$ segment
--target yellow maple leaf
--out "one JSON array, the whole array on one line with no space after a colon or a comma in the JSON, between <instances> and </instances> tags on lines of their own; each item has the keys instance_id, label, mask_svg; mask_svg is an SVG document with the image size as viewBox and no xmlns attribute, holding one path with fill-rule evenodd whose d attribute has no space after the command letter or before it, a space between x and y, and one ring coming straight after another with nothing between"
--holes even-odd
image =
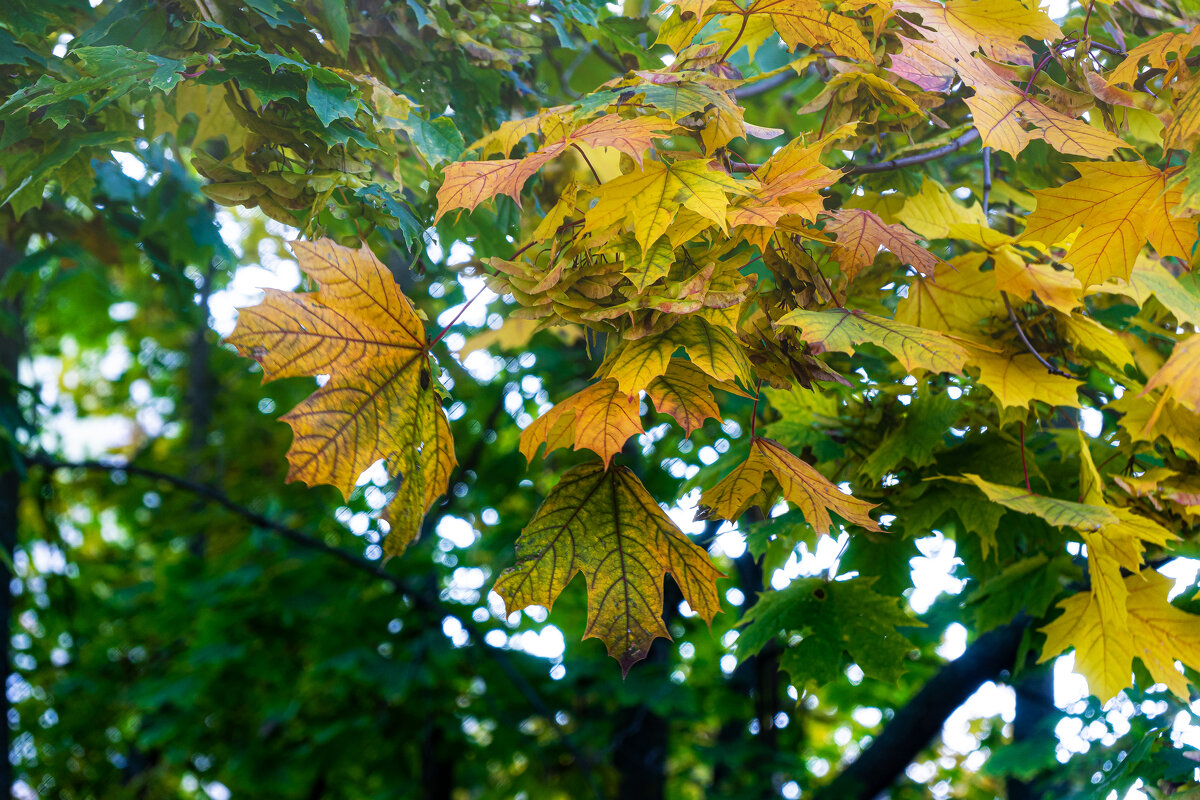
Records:
<instances>
[{"instance_id":1,"label":"yellow maple leaf","mask_svg":"<svg viewBox=\"0 0 1200 800\"><path fill-rule=\"evenodd\" d=\"M651 497L632 472L622 467L608 468L593 462L573 468L561 478L516 541L517 564L501 573L494 586L509 613L535 604L550 608L577 573L584 573L588 592L588 622L583 638L600 638L620 664L624 675L635 662L645 658L655 638L671 638L662 620L664 576L670 574L691 608L709 623L721 607L715 581L722 575L712 564L707 553L684 535Z\"/></svg>"},{"instance_id":2,"label":"yellow maple leaf","mask_svg":"<svg viewBox=\"0 0 1200 800\"><path fill-rule=\"evenodd\" d=\"M1142 162L1073 163L1081 177L1062 186L1034 192L1038 200L1037 208L1028 218L1022 240L1052 245L1082 227L1065 257L1084 287L1101 284L1110 278L1128 279L1144 242L1148 239L1159 254L1187 258L1188 254L1179 243L1186 240L1189 249L1195 238L1195 223L1176 218L1166 206L1166 177L1162 172Z\"/></svg>"},{"instance_id":3,"label":"yellow maple leaf","mask_svg":"<svg viewBox=\"0 0 1200 800\"><path fill-rule=\"evenodd\" d=\"M227 340L263 366L265 380L296 376L328 375L330 380L283 418L293 429L288 480L299 480L309 485L332 484L349 496L362 472L380 459L387 459L388 469L401 478L396 495L384 513L392 528L384 543L387 554L400 554L418 534L422 515L445 490L456 463L448 420L431 385L425 330L408 299L401 293L389 271L369 249L353 250L326 239L314 242L296 241L292 246L302 271L318 283L318 292L298 293L268 290L261 305L240 310L237 326Z\"/></svg>"},{"instance_id":4,"label":"yellow maple leaf","mask_svg":"<svg viewBox=\"0 0 1200 800\"><path fill-rule=\"evenodd\" d=\"M800 338L808 343L815 353L830 351L850 353L859 345L865 343L875 344L891 353L909 373L919 368L935 372L961 373L967 353L961 345L941 333L853 310L839 308L820 311L794 310L780 318L776 324L800 327Z\"/></svg>"},{"instance_id":5,"label":"yellow maple leaf","mask_svg":"<svg viewBox=\"0 0 1200 800\"><path fill-rule=\"evenodd\" d=\"M528 462L532 462L541 444L546 443L546 454L558 448L570 446L577 450L589 449L598 454L606 465L619 452L630 437L644 432L639 413L639 398L623 393L615 380L604 379L592 384L551 408L532 423L521 433L520 450Z\"/></svg>"},{"instance_id":6,"label":"yellow maple leaf","mask_svg":"<svg viewBox=\"0 0 1200 800\"><path fill-rule=\"evenodd\" d=\"M509 195L519 206L521 192L527 180L546 164L573 146L610 147L631 156L640 163L642 155L655 139L666 138L664 131L674 128L673 122L654 116L623 118L615 114L608 114L578 128L521 159L503 159L461 162L448 165L445 169L443 182L437 193L438 207L435 222L450 210L462 208L472 210L482 203L500 194Z\"/></svg>"},{"instance_id":7,"label":"yellow maple leaf","mask_svg":"<svg viewBox=\"0 0 1200 800\"><path fill-rule=\"evenodd\" d=\"M799 44L811 48L826 47L837 55L867 61L874 61L871 48L853 19L825 9L819 0L755 0L745 9L730 0L719 0L711 6L713 13L735 15L747 18L766 15L781 38L794 50Z\"/></svg>"},{"instance_id":8,"label":"yellow maple leaf","mask_svg":"<svg viewBox=\"0 0 1200 800\"><path fill-rule=\"evenodd\" d=\"M969 253L952 259L934 276L919 276L912 279L906 297L898 304L895 316L896 322L931 330L946 332L972 332L980 321L1004 313L1004 307L996 291L993 273L979 270L987 258L987 253Z\"/></svg>"},{"instance_id":9,"label":"yellow maple leaf","mask_svg":"<svg viewBox=\"0 0 1200 800\"><path fill-rule=\"evenodd\" d=\"M980 372L979 382L992 391L997 403L1003 408L1015 407L1023 409L1036 400L1053 406L1080 407L1077 390L1080 384L1074 380L1050 373L1033 355L1021 354L1013 356L972 349L967 362L979 368Z\"/></svg>"},{"instance_id":10,"label":"yellow maple leaf","mask_svg":"<svg viewBox=\"0 0 1200 800\"><path fill-rule=\"evenodd\" d=\"M673 162L669 164L657 161L648 162L639 169L606 183L595 204L587 213L584 231L591 232L622 224L630 226L639 245L645 250L670 229L680 208L686 208L726 230L726 215L729 194L742 195L751 193L747 187L726 173L713 169L705 158Z\"/></svg>"},{"instance_id":11,"label":"yellow maple leaf","mask_svg":"<svg viewBox=\"0 0 1200 800\"><path fill-rule=\"evenodd\" d=\"M951 226L957 224L974 224L986 228L988 223L980 205L963 206L942 185L928 177L923 180L920 192L907 198L902 207L895 215L896 219L914 232L928 240L950 237Z\"/></svg>"},{"instance_id":12,"label":"yellow maple leaf","mask_svg":"<svg viewBox=\"0 0 1200 800\"><path fill-rule=\"evenodd\" d=\"M965 100L972 113L975 126L980 132L982 144L1008 153L1016 158L1031 140L1041 139L1061 153L1100 159L1108 157L1119 147L1125 146L1123 141L1111 133L1049 107L1005 82L1002 86L978 86L975 94ZM1025 123L1034 126L1032 130L1026 128Z\"/></svg>"},{"instance_id":13,"label":"yellow maple leaf","mask_svg":"<svg viewBox=\"0 0 1200 800\"><path fill-rule=\"evenodd\" d=\"M1059 316L1068 340L1077 348L1099 355L1120 369L1135 363L1133 354L1117 334L1093 319L1076 314Z\"/></svg>"},{"instance_id":14,"label":"yellow maple leaf","mask_svg":"<svg viewBox=\"0 0 1200 800\"><path fill-rule=\"evenodd\" d=\"M853 279L861 269L871 265L881 248L893 253L902 263L911 265L924 275L934 274L938 265L944 262L921 245L916 235L900 225L888 225L872 212L864 209L839 209L831 214L832 219L825 224L824 231L837 237L834 249L834 255L849 279Z\"/></svg>"},{"instance_id":15,"label":"yellow maple leaf","mask_svg":"<svg viewBox=\"0 0 1200 800\"><path fill-rule=\"evenodd\" d=\"M717 381L741 380L748 385L751 381L751 367L744 350L733 333L729 330L711 325L693 315L682 319L662 333L625 341L601 367L597 374L616 380L623 392L632 395L643 389L656 377L665 373L673 355L682 347L696 367Z\"/></svg>"},{"instance_id":16,"label":"yellow maple leaf","mask_svg":"<svg viewBox=\"0 0 1200 800\"><path fill-rule=\"evenodd\" d=\"M1175 345L1168 360L1151 378L1142 393L1144 395L1160 387L1164 388L1163 401L1171 400L1194 413L1200 414L1200 334L1193 334Z\"/></svg>"},{"instance_id":17,"label":"yellow maple leaf","mask_svg":"<svg viewBox=\"0 0 1200 800\"><path fill-rule=\"evenodd\" d=\"M757 505L766 513L774 504L774 492L768 481L768 474L774 479L783 498L796 505L809 525L819 533L828 533L832 528L831 511L851 523L872 531L881 530L868 513L875 505L844 493L813 467L773 440L758 437L751 442L749 456L722 480L702 494L701 502L703 514L735 521L751 507Z\"/></svg>"},{"instance_id":18,"label":"yellow maple leaf","mask_svg":"<svg viewBox=\"0 0 1200 800\"><path fill-rule=\"evenodd\" d=\"M1194 460L1200 460L1200 416L1170 401L1156 402L1153 398L1141 397L1128 390L1123 397L1110 403L1108 407L1123 414L1120 423L1123 430L1130 435L1132 441L1154 443L1161 437L1165 438L1172 447L1180 449Z\"/></svg>"},{"instance_id":19,"label":"yellow maple leaf","mask_svg":"<svg viewBox=\"0 0 1200 800\"><path fill-rule=\"evenodd\" d=\"M1088 680L1090 689L1103 703L1132 684L1132 658L1139 658L1155 682L1162 683L1183 700L1189 699L1187 680L1174 666L1178 660L1194 669L1200 667L1200 617L1183 612L1169 603L1171 580L1152 569L1146 569L1123 579L1127 593L1126 612L1119 620L1103 615L1099 602L1091 592L1080 592L1061 602L1062 615L1041 629L1047 638L1039 662L1044 662L1073 646L1076 652L1075 669Z\"/></svg>"},{"instance_id":20,"label":"yellow maple leaf","mask_svg":"<svg viewBox=\"0 0 1200 800\"><path fill-rule=\"evenodd\" d=\"M1200 25L1187 32L1161 34L1129 50L1124 58L1108 76L1109 83L1118 83L1133 84L1137 78L1139 65L1143 59L1147 59L1147 67L1161 69L1168 73L1179 64L1200 41ZM1169 59L1174 54L1175 59Z\"/></svg>"}]
</instances>

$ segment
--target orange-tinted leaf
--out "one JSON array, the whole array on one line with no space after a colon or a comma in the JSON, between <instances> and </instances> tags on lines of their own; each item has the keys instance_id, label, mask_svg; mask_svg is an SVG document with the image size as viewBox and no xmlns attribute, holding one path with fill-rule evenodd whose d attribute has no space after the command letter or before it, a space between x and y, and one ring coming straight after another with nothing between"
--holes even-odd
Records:
<instances>
[{"instance_id":1,"label":"orange-tinted leaf","mask_svg":"<svg viewBox=\"0 0 1200 800\"><path fill-rule=\"evenodd\" d=\"M672 416L688 435L702 427L706 419L720 419L719 410L710 387L712 379L692 363L679 359L672 359L666 372L652 380L647 388L647 394L657 411Z\"/></svg>"},{"instance_id":2,"label":"orange-tinted leaf","mask_svg":"<svg viewBox=\"0 0 1200 800\"><path fill-rule=\"evenodd\" d=\"M1074 240L1066 257L1084 287L1100 284L1112 277L1128 279L1142 245L1149 238L1156 249L1166 249L1172 255L1188 256L1178 249L1180 241L1187 241L1189 250L1195 235L1195 223L1175 219L1164 205L1166 182L1162 172L1142 162L1080 163L1073 164L1082 177L1062 186L1035 192L1038 202L1037 208L1027 219L1027 227L1021 238L1052 246L1084 226Z\"/></svg>"},{"instance_id":3,"label":"orange-tinted leaf","mask_svg":"<svg viewBox=\"0 0 1200 800\"><path fill-rule=\"evenodd\" d=\"M547 444L547 454L555 449L571 445L575 450L589 449L598 454L607 465L629 438L644 431L639 414L639 398L620 391L617 381L604 378L556 405L528 426L521 434L520 450L531 463L541 444Z\"/></svg>"},{"instance_id":4,"label":"orange-tinted leaf","mask_svg":"<svg viewBox=\"0 0 1200 800\"><path fill-rule=\"evenodd\" d=\"M302 270L319 284L319 291L308 293L269 291L262 305L240 311L237 327L227 340L263 365L265 379L305 375L330 375L328 382L282 418L294 429L294 440L289 453L289 480L300 480L309 485L332 484L349 497L361 473L378 460L386 459L391 470L402 477L395 498L384 513L393 527L384 544L388 554L400 554L418 534L423 513L445 491L455 460L448 422L435 391L429 385L429 366L424 328L385 266L367 249L353 250L325 240L292 244Z\"/></svg>"},{"instance_id":5,"label":"orange-tinted leaf","mask_svg":"<svg viewBox=\"0 0 1200 800\"><path fill-rule=\"evenodd\" d=\"M860 270L872 264L880 248L893 252L902 263L911 265L924 275L933 274L941 260L920 244L916 235L900 225L890 225L884 222L873 212L862 209L840 209L832 213L832 220L825 225L824 231L837 237L834 255L849 279L853 279Z\"/></svg>"}]
</instances>

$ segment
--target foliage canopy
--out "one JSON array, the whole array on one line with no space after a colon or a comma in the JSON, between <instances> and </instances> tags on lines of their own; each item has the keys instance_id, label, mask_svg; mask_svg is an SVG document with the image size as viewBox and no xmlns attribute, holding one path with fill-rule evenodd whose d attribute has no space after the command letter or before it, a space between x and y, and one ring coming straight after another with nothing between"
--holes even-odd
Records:
<instances>
[{"instance_id":1,"label":"foliage canopy","mask_svg":"<svg viewBox=\"0 0 1200 800\"><path fill-rule=\"evenodd\" d=\"M1194 271L1200 209L1200 10L1193 3L1075 2L1052 11L1031 0L668 0L658 9L558 0L527 4L426 0L11 0L0 14L0 360L6 373L0 405L11 463L0 498L13 584L12 765L28 796L94 797L256 794L285 797L833 796L1123 796L1132 786L1166 797L1195 778L1197 731L1187 715L1200 665L1200 613L1190 583L1170 584L1197 554L1200 505L1200 289ZM1015 728L981 727L963 751L928 741L985 680L1016 686ZM1091 698L1052 703L1048 662L1069 651ZM926 603L913 565L942 554L959 585ZM538 643L562 630L602 640L621 676L587 643L556 648L548 681ZM224 318L255 263L275 269L278 286ZM124 423L123 433L100 445L81 440L88 418ZM947 659L951 629L969 631L970 648ZM300 683L283 685L262 672L276 663ZM359 570L330 579L330 557Z\"/></svg>"}]
</instances>

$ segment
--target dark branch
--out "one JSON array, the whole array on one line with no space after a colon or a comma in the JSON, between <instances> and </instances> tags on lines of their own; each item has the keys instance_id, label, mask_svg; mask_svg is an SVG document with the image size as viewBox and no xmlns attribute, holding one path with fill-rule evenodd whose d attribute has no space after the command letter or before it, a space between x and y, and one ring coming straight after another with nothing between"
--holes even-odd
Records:
<instances>
[{"instance_id":1,"label":"dark branch","mask_svg":"<svg viewBox=\"0 0 1200 800\"><path fill-rule=\"evenodd\" d=\"M1002 672L1013 669L1022 637L1029 620L1023 616L1008 625L989 632L978 638L961 657L942 668L893 718L874 741L833 781L815 794L816 800L870 800L893 784L918 755L925 749L942 728L945 721L983 682L999 677Z\"/></svg>"},{"instance_id":2,"label":"dark branch","mask_svg":"<svg viewBox=\"0 0 1200 800\"><path fill-rule=\"evenodd\" d=\"M788 69L776 75L761 80L757 82L735 88L732 92L733 98L742 99L765 93L780 86L797 77L794 70Z\"/></svg>"},{"instance_id":3,"label":"dark branch","mask_svg":"<svg viewBox=\"0 0 1200 800\"><path fill-rule=\"evenodd\" d=\"M980 135L976 128L972 128L944 146L921 153L886 160L879 162L848 166L845 170L847 175L873 174L895 170L930 162L957 151L978 139ZM733 165L733 172L755 172L762 164L744 164Z\"/></svg>"},{"instance_id":4,"label":"dark branch","mask_svg":"<svg viewBox=\"0 0 1200 800\"><path fill-rule=\"evenodd\" d=\"M88 460L70 462L57 460L44 455L25 457L26 464L52 470L79 469L112 473L118 472L163 482L206 499L244 518L255 526L275 533L302 547L330 556L362 572L384 581L423 609L444 612L440 599L411 585L407 581L383 568L381 564L326 543L319 538L278 522L234 501L218 489L161 471L125 464ZM488 643L484 631L467 615L459 619L473 643L483 648L538 715L542 716L555 730L563 744L575 759L596 797L602 796L591 772L591 762L557 721L555 714L510 660L507 652Z\"/></svg>"},{"instance_id":5,"label":"dark branch","mask_svg":"<svg viewBox=\"0 0 1200 800\"><path fill-rule=\"evenodd\" d=\"M1017 317L1006 292L1001 291L1001 296L1011 321L1020 339L1030 353L1052 374L1072 379L1074 376L1056 367L1046 360L1036 349L1026 335Z\"/></svg>"}]
</instances>

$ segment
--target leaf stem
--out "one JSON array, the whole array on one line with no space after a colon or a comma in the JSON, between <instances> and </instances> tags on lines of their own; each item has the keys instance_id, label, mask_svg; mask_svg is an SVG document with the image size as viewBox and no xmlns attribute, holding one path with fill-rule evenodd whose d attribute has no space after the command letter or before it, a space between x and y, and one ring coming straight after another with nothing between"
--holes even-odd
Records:
<instances>
[{"instance_id":1,"label":"leaf stem","mask_svg":"<svg viewBox=\"0 0 1200 800\"><path fill-rule=\"evenodd\" d=\"M743 12L741 25L736 35L733 40L725 51L716 62L723 63L736 47L745 31L748 22L749 14Z\"/></svg>"},{"instance_id":2,"label":"leaf stem","mask_svg":"<svg viewBox=\"0 0 1200 800\"><path fill-rule=\"evenodd\" d=\"M576 149L589 168L597 184L601 184L602 182L596 170L586 154L578 144L572 141L571 146Z\"/></svg>"},{"instance_id":3,"label":"leaf stem","mask_svg":"<svg viewBox=\"0 0 1200 800\"><path fill-rule=\"evenodd\" d=\"M752 443L756 437L756 431L757 411L758 405L761 395L762 379L758 378L756 385L756 394L752 408L752 414L750 424L750 438Z\"/></svg>"},{"instance_id":4,"label":"leaf stem","mask_svg":"<svg viewBox=\"0 0 1200 800\"><path fill-rule=\"evenodd\" d=\"M1020 446L1021 461L1024 479L1025 487L1029 494L1033 494L1030 483L1029 475L1026 462L1025 433L1025 425L1023 420L1019 424Z\"/></svg>"},{"instance_id":5,"label":"leaf stem","mask_svg":"<svg viewBox=\"0 0 1200 800\"><path fill-rule=\"evenodd\" d=\"M488 287L484 285L469 299L466 302L449 323L446 324L432 341L427 345L426 352L431 351L433 347L441 341L448 332L458 321L477 298L478 299Z\"/></svg>"}]
</instances>

